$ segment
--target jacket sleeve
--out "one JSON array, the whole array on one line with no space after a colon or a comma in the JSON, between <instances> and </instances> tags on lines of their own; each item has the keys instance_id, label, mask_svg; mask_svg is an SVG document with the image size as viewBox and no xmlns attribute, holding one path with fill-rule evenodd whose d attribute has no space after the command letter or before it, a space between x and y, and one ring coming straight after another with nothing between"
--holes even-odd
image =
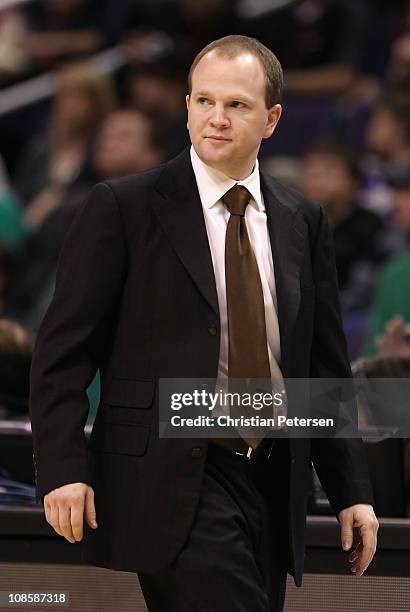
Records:
<instances>
[{"instance_id":1,"label":"jacket sleeve","mask_svg":"<svg viewBox=\"0 0 410 612\"><path fill-rule=\"evenodd\" d=\"M98 368L99 358L109 335L110 322L121 293L126 267L126 248L120 211L111 188L107 184L101 183L94 187L80 209L69 229L62 248L57 269L55 292L36 339L30 377L30 414L32 426L37 494L37 501L53 489L72 482L90 483L84 429L89 409L86 391Z\"/></svg>"},{"instance_id":2,"label":"jacket sleeve","mask_svg":"<svg viewBox=\"0 0 410 612\"><path fill-rule=\"evenodd\" d=\"M311 361L311 378L351 379L352 375L349 362L340 309L337 278L333 242L326 216L321 207L319 226L312 254L313 276L316 289L316 304ZM311 439L311 457L316 470L334 511L337 515L342 509L357 503L373 503L372 487L369 478L366 455L362 440L358 438L321 438ZM357 425L357 413L352 418Z\"/></svg>"}]
</instances>

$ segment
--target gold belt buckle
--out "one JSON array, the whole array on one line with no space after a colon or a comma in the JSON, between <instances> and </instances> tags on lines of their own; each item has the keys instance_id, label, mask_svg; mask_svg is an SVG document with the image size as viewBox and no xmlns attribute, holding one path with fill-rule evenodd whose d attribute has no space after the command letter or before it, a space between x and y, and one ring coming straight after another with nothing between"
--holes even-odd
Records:
<instances>
[{"instance_id":1,"label":"gold belt buckle","mask_svg":"<svg viewBox=\"0 0 410 612\"><path fill-rule=\"evenodd\" d=\"M233 451L238 455L243 457L247 456L245 457L250 460L253 450L254 450L252 446L249 446L247 451L248 452L244 453L237 451Z\"/></svg>"}]
</instances>

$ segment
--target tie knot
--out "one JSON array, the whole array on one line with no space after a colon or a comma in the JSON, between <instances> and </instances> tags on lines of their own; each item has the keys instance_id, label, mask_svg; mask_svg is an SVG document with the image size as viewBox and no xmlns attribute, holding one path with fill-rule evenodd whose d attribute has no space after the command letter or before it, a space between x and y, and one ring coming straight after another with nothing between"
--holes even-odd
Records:
<instances>
[{"instance_id":1,"label":"tie knot","mask_svg":"<svg viewBox=\"0 0 410 612\"><path fill-rule=\"evenodd\" d=\"M222 198L222 200L226 206L229 211L231 215L235 215L244 216L246 208L251 198L250 192L244 187L237 184L227 191Z\"/></svg>"}]
</instances>

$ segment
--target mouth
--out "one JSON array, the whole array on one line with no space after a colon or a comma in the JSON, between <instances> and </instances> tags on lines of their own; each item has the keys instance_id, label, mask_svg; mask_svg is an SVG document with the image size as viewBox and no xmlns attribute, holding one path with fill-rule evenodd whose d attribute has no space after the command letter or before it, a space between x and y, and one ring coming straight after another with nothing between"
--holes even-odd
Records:
<instances>
[{"instance_id":1,"label":"mouth","mask_svg":"<svg viewBox=\"0 0 410 612\"><path fill-rule=\"evenodd\" d=\"M221 142L229 142L232 140L230 139L218 136L206 136L205 138L209 140Z\"/></svg>"}]
</instances>

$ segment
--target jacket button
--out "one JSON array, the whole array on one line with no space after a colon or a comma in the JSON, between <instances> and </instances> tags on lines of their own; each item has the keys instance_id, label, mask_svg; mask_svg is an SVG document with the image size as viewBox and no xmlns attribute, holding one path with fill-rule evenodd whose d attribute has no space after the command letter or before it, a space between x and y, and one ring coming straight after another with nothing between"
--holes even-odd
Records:
<instances>
[{"instance_id":1,"label":"jacket button","mask_svg":"<svg viewBox=\"0 0 410 612\"><path fill-rule=\"evenodd\" d=\"M215 324L211 324L208 328L208 333L212 336L218 335L217 334L217 326Z\"/></svg>"},{"instance_id":2,"label":"jacket button","mask_svg":"<svg viewBox=\"0 0 410 612\"><path fill-rule=\"evenodd\" d=\"M201 458L202 456L202 448L198 447L193 447L191 451L191 456L194 458Z\"/></svg>"}]
</instances>

